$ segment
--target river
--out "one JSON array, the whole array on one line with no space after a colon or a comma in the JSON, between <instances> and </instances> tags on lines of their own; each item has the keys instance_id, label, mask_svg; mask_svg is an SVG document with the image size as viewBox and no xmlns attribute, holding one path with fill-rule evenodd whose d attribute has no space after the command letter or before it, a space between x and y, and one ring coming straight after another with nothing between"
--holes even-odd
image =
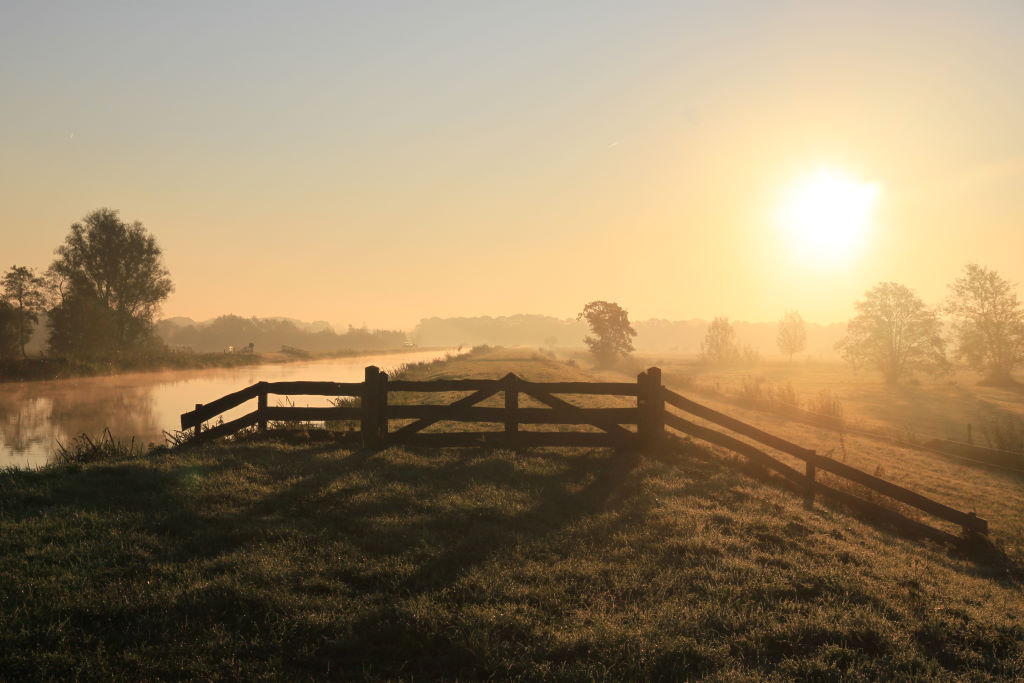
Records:
<instances>
[{"instance_id":1,"label":"river","mask_svg":"<svg viewBox=\"0 0 1024 683\"><path fill-rule=\"evenodd\" d=\"M365 366L375 365L387 371L404 364L421 362L444 356L446 352L434 350L257 365L245 367L135 373L37 382L0 383L0 467L38 467L52 460L58 441L66 445L74 438L84 433L95 439L107 428L116 439L127 441L134 436L136 443L164 443L164 432L180 428L180 414L194 408L196 403L205 403L259 381L319 380L345 382L362 381ZM294 405L325 405L323 397L301 397ZM237 412L247 412L252 407L240 407Z\"/></svg>"}]
</instances>

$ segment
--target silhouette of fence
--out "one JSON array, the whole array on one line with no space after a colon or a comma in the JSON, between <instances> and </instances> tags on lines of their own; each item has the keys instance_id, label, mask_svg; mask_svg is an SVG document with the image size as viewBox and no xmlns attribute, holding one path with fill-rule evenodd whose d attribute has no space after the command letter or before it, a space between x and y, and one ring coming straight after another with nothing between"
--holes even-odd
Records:
<instances>
[{"instance_id":1,"label":"silhouette of fence","mask_svg":"<svg viewBox=\"0 0 1024 683\"><path fill-rule=\"evenodd\" d=\"M181 430L193 430L192 442L233 434L250 426L265 430L269 421L358 421L360 442L368 449L400 444L415 446L483 446L501 448L561 446L659 449L667 441L667 428L727 449L782 477L812 502L816 496L830 499L903 530L944 541L958 540L956 536L849 491L849 483L962 527L965 535L988 533L987 521L788 441L677 394L661 385L661 369L651 368L637 376L637 382L529 382L511 373L500 379L453 379L422 381L392 380L375 366L366 367L363 383L311 382L259 382L181 415ZM268 406L268 395L358 398L359 404L324 407ZM398 392L432 393L447 392L473 392L449 404L389 404L389 395ZM636 397L636 406L613 408L580 407L558 396L567 394ZM670 407L805 462L803 472L746 441L682 417ZM448 421L503 424L502 431L422 431L434 424ZM203 423L256 398L256 410L225 423L205 428ZM520 425L595 426L599 431L522 431ZM476 405L502 392L505 406L487 407ZM529 396L545 407L519 407L521 395ZM390 420L412 421L392 431ZM817 477L818 469L832 474L830 482Z\"/></svg>"}]
</instances>

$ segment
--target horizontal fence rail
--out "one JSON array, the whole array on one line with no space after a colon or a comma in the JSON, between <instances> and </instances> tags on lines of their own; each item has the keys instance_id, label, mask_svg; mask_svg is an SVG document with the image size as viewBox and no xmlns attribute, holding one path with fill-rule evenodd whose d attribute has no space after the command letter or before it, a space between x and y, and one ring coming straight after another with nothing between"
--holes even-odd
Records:
<instances>
[{"instance_id":1,"label":"horizontal fence rail","mask_svg":"<svg viewBox=\"0 0 1024 683\"><path fill-rule=\"evenodd\" d=\"M887 521L945 540L949 535L889 509L835 488L816 480L816 471L820 469L857 484L869 490L962 527L966 532L988 534L988 523L974 514L960 511L908 489L811 450L799 446L708 407L698 404L663 387L665 403L802 460L807 464L803 474L752 445L730 436L693 423L673 414L666 414L666 423L679 431L737 452L762 465L777 472L797 485L802 485L811 499L817 493L842 501L853 506L887 517Z\"/></svg>"},{"instance_id":2,"label":"horizontal fence rail","mask_svg":"<svg viewBox=\"0 0 1024 683\"><path fill-rule=\"evenodd\" d=\"M669 429L732 451L781 477L813 502L816 496L827 498L899 528L946 542L957 537L840 486L844 481L963 528L965 535L989 533L987 521L774 435L662 387L660 368L651 368L637 376L637 382L529 382L511 373L500 379L444 379L424 381L392 380L375 366L366 367L363 383L310 381L260 382L181 414L181 430L192 430L192 440L207 440L230 435L247 428L267 429L268 421L358 423L358 436L365 447L378 448L399 444L430 447L465 446L508 447L603 447L656 449L664 444ZM470 393L447 404L388 404L391 393ZM635 397L635 406L608 408L580 407L561 397L569 395ZM269 395L330 397L338 399L335 405L322 407L268 406ZM423 432L440 421L497 425L501 430ZM230 421L208 427L204 423L255 399L256 409ZM522 431L521 425L587 425L600 431ZM764 446L804 461L804 472L764 451ZM504 406L477 405L498 394L503 394ZM670 411L669 407L732 433L728 434ZM519 407L520 396L528 396L545 407ZM831 474L831 480L818 477L818 469ZM408 422L392 430L390 420Z\"/></svg>"}]
</instances>

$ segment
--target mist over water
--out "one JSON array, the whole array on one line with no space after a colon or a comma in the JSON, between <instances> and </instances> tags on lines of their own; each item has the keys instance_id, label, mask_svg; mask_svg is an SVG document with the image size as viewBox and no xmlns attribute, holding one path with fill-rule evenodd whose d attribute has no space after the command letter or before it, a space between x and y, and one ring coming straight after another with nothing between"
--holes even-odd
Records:
<instances>
[{"instance_id":1,"label":"mist over water","mask_svg":"<svg viewBox=\"0 0 1024 683\"><path fill-rule=\"evenodd\" d=\"M39 467L52 459L58 442L66 444L83 432L96 439L107 427L116 439L127 441L133 438L143 444L164 442L163 432L179 429L179 416L199 403L206 403L259 381L291 381L312 380L345 382L362 380L365 366L375 365L387 371L404 364L422 362L443 356L445 351L434 351L373 355L244 367L128 374L50 381L0 384L0 467ZM297 397L294 405L327 405L325 397ZM225 421L255 408L254 400L224 414ZM271 395L269 405L277 405L279 397Z\"/></svg>"}]
</instances>

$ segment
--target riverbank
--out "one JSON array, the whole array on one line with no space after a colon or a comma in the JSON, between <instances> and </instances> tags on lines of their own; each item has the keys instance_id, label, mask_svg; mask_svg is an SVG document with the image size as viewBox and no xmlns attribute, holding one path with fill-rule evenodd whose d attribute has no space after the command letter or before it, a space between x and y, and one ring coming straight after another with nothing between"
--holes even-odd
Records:
<instances>
[{"instance_id":1,"label":"riverbank","mask_svg":"<svg viewBox=\"0 0 1024 683\"><path fill-rule=\"evenodd\" d=\"M197 353L189 352L170 352L115 361L91 362L52 358L36 358L0 360L0 383L55 380L86 377L115 375L125 373L218 368L229 368L289 362L375 355L387 355L436 350L431 348L405 348L377 350L343 350L327 353L313 354L297 349L278 352Z\"/></svg>"},{"instance_id":2,"label":"riverbank","mask_svg":"<svg viewBox=\"0 0 1024 683\"><path fill-rule=\"evenodd\" d=\"M409 364L443 358L454 353L453 349L321 358L299 359L280 355L257 365L132 372L44 381L11 382L1 385L0 398L0 466L39 467L50 460L58 443L67 444L83 434L97 440L106 428L118 438L129 440L134 437L138 444L164 443L166 435L180 428L179 416L201 402L208 402L258 381L362 381L366 365L373 365L389 370Z\"/></svg>"},{"instance_id":3,"label":"riverbank","mask_svg":"<svg viewBox=\"0 0 1024 683\"><path fill-rule=\"evenodd\" d=\"M274 436L131 456L115 449L96 462L74 462L33 471L0 470L0 676L15 679L421 679L723 680L802 679L1013 679L1024 675L1024 606L1019 577L998 563L958 556L944 547L905 540L828 507L805 508L800 497L745 475L721 455L685 440L652 455L599 449L541 449L519 452L475 448L367 451ZM500 377L509 372L537 381L593 379L578 367L534 353L493 350L473 356L409 365L405 378ZM986 514L998 534L1004 519Z\"/></svg>"}]
</instances>

